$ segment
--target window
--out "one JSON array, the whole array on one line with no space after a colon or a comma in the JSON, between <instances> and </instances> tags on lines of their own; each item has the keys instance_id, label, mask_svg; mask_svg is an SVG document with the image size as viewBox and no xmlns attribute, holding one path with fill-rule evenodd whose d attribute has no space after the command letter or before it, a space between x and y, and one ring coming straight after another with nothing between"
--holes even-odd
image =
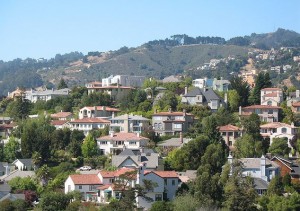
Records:
<instances>
[{"instance_id":1,"label":"window","mask_svg":"<svg viewBox=\"0 0 300 211\"><path fill-rule=\"evenodd\" d=\"M89 191L92 191L94 188L94 186L92 185L89 186Z\"/></svg>"},{"instance_id":2,"label":"window","mask_svg":"<svg viewBox=\"0 0 300 211\"><path fill-rule=\"evenodd\" d=\"M262 113L261 109L255 109L255 113L257 114L261 114Z\"/></svg>"},{"instance_id":3,"label":"window","mask_svg":"<svg viewBox=\"0 0 300 211\"><path fill-rule=\"evenodd\" d=\"M268 101L267 104L267 105L272 106L272 101Z\"/></svg>"},{"instance_id":4,"label":"window","mask_svg":"<svg viewBox=\"0 0 300 211\"><path fill-rule=\"evenodd\" d=\"M166 187L167 183L167 179L164 179L164 184Z\"/></svg>"},{"instance_id":5,"label":"window","mask_svg":"<svg viewBox=\"0 0 300 211\"><path fill-rule=\"evenodd\" d=\"M162 117L160 116L155 116L154 115L153 120L162 120Z\"/></svg>"},{"instance_id":6,"label":"window","mask_svg":"<svg viewBox=\"0 0 300 211\"><path fill-rule=\"evenodd\" d=\"M172 186L175 186L175 180L172 180Z\"/></svg>"},{"instance_id":7,"label":"window","mask_svg":"<svg viewBox=\"0 0 300 211\"><path fill-rule=\"evenodd\" d=\"M268 112L268 114L273 114L273 110L271 109L269 109Z\"/></svg>"},{"instance_id":8,"label":"window","mask_svg":"<svg viewBox=\"0 0 300 211\"><path fill-rule=\"evenodd\" d=\"M228 135L229 136L233 136L233 132L229 132Z\"/></svg>"},{"instance_id":9,"label":"window","mask_svg":"<svg viewBox=\"0 0 300 211\"><path fill-rule=\"evenodd\" d=\"M111 183L114 183L114 179L109 179L110 184Z\"/></svg>"},{"instance_id":10,"label":"window","mask_svg":"<svg viewBox=\"0 0 300 211\"><path fill-rule=\"evenodd\" d=\"M82 187L83 186L79 185L79 189L82 189Z\"/></svg>"},{"instance_id":11,"label":"window","mask_svg":"<svg viewBox=\"0 0 300 211\"><path fill-rule=\"evenodd\" d=\"M226 132L222 132L222 135L225 136L226 136Z\"/></svg>"},{"instance_id":12,"label":"window","mask_svg":"<svg viewBox=\"0 0 300 211\"><path fill-rule=\"evenodd\" d=\"M229 141L228 145L229 143L229 146L232 146L232 141Z\"/></svg>"},{"instance_id":13,"label":"window","mask_svg":"<svg viewBox=\"0 0 300 211\"><path fill-rule=\"evenodd\" d=\"M101 141L100 144L103 145L107 145L107 141Z\"/></svg>"},{"instance_id":14,"label":"window","mask_svg":"<svg viewBox=\"0 0 300 211\"><path fill-rule=\"evenodd\" d=\"M182 124L174 124L174 129L181 129L182 128Z\"/></svg>"},{"instance_id":15,"label":"window","mask_svg":"<svg viewBox=\"0 0 300 211\"><path fill-rule=\"evenodd\" d=\"M162 194L155 194L155 201L162 201Z\"/></svg>"},{"instance_id":16,"label":"window","mask_svg":"<svg viewBox=\"0 0 300 211\"><path fill-rule=\"evenodd\" d=\"M71 185L68 185L68 192L72 191L71 190Z\"/></svg>"},{"instance_id":17,"label":"window","mask_svg":"<svg viewBox=\"0 0 300 211\"><path fill-rule=\"evenodd\" d=\"M136 145L136 141L131 141L130 140L129 145Z\"/></svg>"},{"instance_id":18,"label":"window","mask_svg":"<svg viewBox=\"0 0 300 211\"><path fill-rule=\"evenodd\" d=\"M282 128L281 131L283 133L287 133L287 128Z\"/></svg>"}]
</instances>

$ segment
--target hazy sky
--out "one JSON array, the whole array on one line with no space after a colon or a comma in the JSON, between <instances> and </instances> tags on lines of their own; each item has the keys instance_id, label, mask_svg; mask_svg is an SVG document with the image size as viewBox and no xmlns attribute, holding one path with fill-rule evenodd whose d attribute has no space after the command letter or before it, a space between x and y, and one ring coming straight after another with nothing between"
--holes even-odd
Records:
<instances>
[{"instance_id":1,"label":"hazy sky","mask_svg":"<svg viewBox=\"0 0 300 211\"><path fill-rule=\"evenodd\" d=\"M300 0L186 0L182 1L172 0L93 0L2 0L0 4L0 60L11 60L15 58L52 58L58 53L67 53L73 51L79 51L85 53L92 51L101 51L116 50L123 46L135 47L153 39L163 39L175 34L186 34L192 36L220 36L226 39L236 36L249 35L254 32L259 33L273 32L278 28L289 29L300 33Z\"/></svg>"}]
</instances>

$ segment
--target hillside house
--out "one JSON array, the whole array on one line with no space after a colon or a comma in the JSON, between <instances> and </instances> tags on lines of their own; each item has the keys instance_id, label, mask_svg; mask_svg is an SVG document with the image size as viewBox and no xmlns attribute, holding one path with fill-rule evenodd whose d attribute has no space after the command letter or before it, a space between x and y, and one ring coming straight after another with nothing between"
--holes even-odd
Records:
<instances>
[{"instance_id":1,"label":"hillside house","mask_svg":"<svg viewBox=\"0 0 300 211\"><path fill-rule=\"evenodd\" d=\"M133 87L141 87L146 79L145 76L141 76L123 75L116 75L114 76L112 75L106 78L102 79L102 87L106 87L116 85L118 84L122 86Z\"/></svg>"},{"instance_id":2,"label":"hillside house","mask_svg":"<svg viewBox=\"0 0 300 211\"><path fill-rule=\"evenodd\" d=\"M120 111L119 109L113 108L106 106L94 106L90 107L85 107L81 108L78 115L79 117L79 119L90 118L97 118L108 119L117 115Z\"/></svg>"},{"instance_id":3,"label":"hillside house","mask_svg":"<svg viewBox=\"0 0 300 211\"><path fill-rule=\"evenodd\" d=\"M283 102L283 91L281 89L277 88L263 88L265 89L261 89L261 105L278 106Z\"/></svg>"},{"instance_id":4,"label":"hillside house","mask_svg":"<svg viewBox=\"0 0 300 211\"><path fill-rule=\"evenodd\" d=\"M229 124L228 125L220 126L219 128L220 134L221 132L222 137L225 141L226 145L231 149L233 149L236 141L238 138L242 136L242 128L240 128L236 126Z\"/></svg>"},{"instance_id":5,"label":"hillside house","mask_svg":"<svg viewBox=\"0 0 300 211\"><path fill-rule=\"evenodd\" d=\"M61 112L63 111L56 113L50 115L52 119L61 120L71 120L73 118L73 114L70 112Z\"/></svg>"},{"instance_id":6,"label":"hillside house","mask_svg":"<svg viewBox=\"0 0 300 211\"><path fill-rule=\"evenodd\" d=\"M44 101L48 101L57 97L63 97L69 95L69 94L71 90L66 88L65 89L55 90L53 89L37 91L35 90L25 91L25 99L26 99L33 103L37 102L39 100Z\"/></svg>"},{"instance_id":7,"label":"hillside house","mask_svg":"<svg viewBox=\"0 0 300 211\"><path fill-rule=\"evenodd\" d=\"M121 100L129 94L131 90L134 90L134 88L132 87L116 85L115 86L111 85L112 86L105 86L88 88L88 94L90 94L94 92L98 92L105 93L109 95L113 101L117 101Z\"/></svg>"},{"instance_id":8,"label":"hillside house","mask_svg":"<svg viewBox=\"0 0 300 211\"><path fill-rule=\"evenodd\" d=\"M252 114L252 113L256 113L260 118L260 121L265 122L278 122L279 114L279 110L282 109L278 106L262 105L251 105L253 106L241 107L239 109L239 115L242 116L248 116Z\"/></svg>"},{"instance_id":9,"label":"hillside house","mask_svg":"<svg viewBox=\"0 0 300 211\"><path fill-rule=\"evenodd\" d=\"M127 133L123 132L117 133L111 132L110 135L98 138L97 139L98 146L100 149L101 154L105 155L110 154L116 155L120 154L123 150L128 149L141 149L142 147L146 147L149 142L149 139L140 135L140 133Z\"/></svg>"},{"instance_id":10,"label":"hillside house","mask_svg":"<svg viewBox=\"0 0 300 211\"><path fill-rule=\"evenodd\" d=\"M124 115L119 116L110 118L110 131L118 131L127 133L132 132L136 133L140 133L147 129L149 129L150 124L150 120L144 117L137 115L124 114Z\"/></svg>"},{"instance_id":11,"label":"hillside house","mask_svg":"<svg viewBox=\"0 0 300 211\"><path fill-rule=\"evenodd\" d=\"M93 130L94 129L102 129L106 127L104 126L109 126L110 122L110 121L106 119L96 118L82 118L84 119L79 119L73 120L69 122L70 128L72 130L78 130L83 131L84 134L87 135L89 131Z\"/></svg>"}]
</instances>

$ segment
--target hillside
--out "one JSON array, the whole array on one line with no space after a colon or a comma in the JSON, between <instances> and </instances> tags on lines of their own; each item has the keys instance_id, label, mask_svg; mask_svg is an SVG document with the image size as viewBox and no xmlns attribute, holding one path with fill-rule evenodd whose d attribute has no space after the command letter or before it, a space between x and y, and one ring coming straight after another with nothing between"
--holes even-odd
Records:
<instances>
[{"instance_id":1,"label":"hillside","mask_svg":"<svg viewBox=\"0 0 300 211\"><path fill-rule=\"evenodd\" d=\"M218 37L198 37L194 38L186 35L173 35L170 39L150 41L136 48L131 48L123 47L116 51L102 52L89 52L86 56L78 52L73 52L62 55L58 54L53 58L48 60L44 59L28 59L24 60L18 59L8 62L0 61L0 94L7 95L7 92L14 90L18 86L29 88L44 85L51 87L55 86L61 78L64 78L70 86L79 84L83 85L87 81L99 80L112 74L144 75L148 77L154 77L161 79L168 75L186 73L192 76L198 77L202 76L213 77L221 76L227 78L231 72L236 72L247 60L247 53L254 47L258 47L262 49L278 48L282 46L295 47L300 47L300 34L292 31L282 29L278 29L276 32L263 34L251 34L251 36L237 37L231 39L226 42L224 38ZM230 57L228 56L241 58L242 62L229 65L223 64L223 68L212 71L209 70L203 71L199 69L203 64L208 62L212 59L220 59Z\"/></svg>"}]
</instances>

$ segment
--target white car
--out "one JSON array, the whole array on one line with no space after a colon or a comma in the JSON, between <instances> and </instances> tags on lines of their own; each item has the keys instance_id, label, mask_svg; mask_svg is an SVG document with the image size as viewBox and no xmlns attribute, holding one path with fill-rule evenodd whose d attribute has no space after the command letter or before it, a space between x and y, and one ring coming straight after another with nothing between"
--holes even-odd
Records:
<instances>
[{"instance_id":1,"label":"white car","mask_svg":"<svg viewBox=\"0 0 300 211\"><path fill-rule=\"evenodd\" d=\"M89 166L83 166L78 169L81 171L90 171L92 168Z\"/></svg>"}]
</instances>

